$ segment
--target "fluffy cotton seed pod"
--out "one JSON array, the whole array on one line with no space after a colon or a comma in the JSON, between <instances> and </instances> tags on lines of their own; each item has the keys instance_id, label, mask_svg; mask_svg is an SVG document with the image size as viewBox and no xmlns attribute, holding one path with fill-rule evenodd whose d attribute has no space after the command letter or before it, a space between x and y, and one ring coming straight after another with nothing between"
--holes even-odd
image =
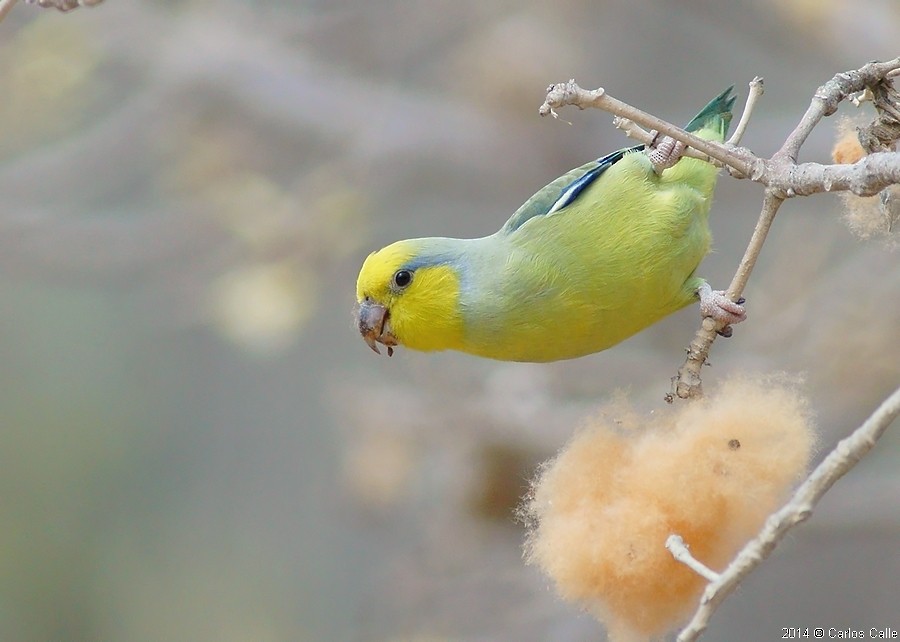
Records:
<instances>
[{"instance_id":1,"label":"fluffy cotton seed pod","mask_svg":"<svg viewBox=\"0 0 900 642\"><path fill-rule=\"evenodd\" d=\"M814 440L807 404L793 386L781 378L733 379L707 398L644 416L620 400L607 406L575 435L556 458L544 466L523 511L532 528L527 545L526 558L552 577L561 596L581 605L607 625L612 640L629 640L651 638L671 629L693 610L706 582L671 556L664 544L670 534L682 535L695 557L713 569L721 569L761 527L767 515L776 509L807 468Z\"/></svg>"},{"instance_id":2,"label":"fluffy cotton seed pod","mask_svg":"<svg viewBox=\"0 0 900 642\"><path fill-rule=\"evenodd\" d=\"M866 197L857 196L849 192L840 193L844 204L844 213L843 218L849 229L858 237L865 240L879 238L885 241L888 247L894 249L900 242L900 186L890 186L877 195ZM832 158L835 163L844 164L853 164L866 155L860 143L856 129L857 122L844 117L839 122L837 128L837 138L832 151Z\"/></svg>"}]
</instances>

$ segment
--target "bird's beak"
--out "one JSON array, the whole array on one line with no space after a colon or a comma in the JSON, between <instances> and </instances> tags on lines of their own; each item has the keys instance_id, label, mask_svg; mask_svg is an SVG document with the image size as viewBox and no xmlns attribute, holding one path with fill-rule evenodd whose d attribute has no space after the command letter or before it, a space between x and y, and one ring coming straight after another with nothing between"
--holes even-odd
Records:
<instances>
[{"instance_id":1,"label":"bird's beak","mask_svg":"<svg viewBox=\"0 0 900 642\"><path fill-rule=\"evenodd\" d=\"M385 307L365 298L359 305L358 312L358 329L363 339L372 350L380 354L377 342L387 346L388 356L393 356L393 347L399 344L391 332L389 313Z\"/></svg>"}]
</instances>

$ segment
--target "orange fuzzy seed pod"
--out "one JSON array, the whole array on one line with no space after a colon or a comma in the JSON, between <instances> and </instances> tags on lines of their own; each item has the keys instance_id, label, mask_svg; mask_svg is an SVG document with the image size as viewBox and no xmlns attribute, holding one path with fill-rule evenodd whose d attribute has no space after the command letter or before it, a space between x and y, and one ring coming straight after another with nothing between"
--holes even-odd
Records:
<instances>
[{"instance_id":1,"label":"orange fuzzy seed pod","mask_svg":"<svg viewBox=\"0 0 900 642\"><path fill-rule=\"evenodd\" d=\"M553 579L562 598L579 603L607 625L612 640L634 640L657 636L677 625L694 608L706 581L673 558L664 546L669 534L681 535L699 560L714 569L721 569L759 529L806 470L811 455L813 436L807 404L792 386L777 378L730 380L709 398L655 413L646 418L619 402L610 406L578 432L555 459L543 468L525 511L532 524L526 556Z\"/></svg>"}]
</instances>

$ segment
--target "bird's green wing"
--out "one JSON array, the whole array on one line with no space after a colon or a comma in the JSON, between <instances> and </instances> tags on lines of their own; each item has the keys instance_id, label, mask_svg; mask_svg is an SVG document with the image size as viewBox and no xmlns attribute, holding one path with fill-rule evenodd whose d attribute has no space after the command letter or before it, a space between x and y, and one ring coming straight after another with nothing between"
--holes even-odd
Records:
<instances>
[{"instance_id":1,"label":"bird's green wing","mask_svg":"<svg viewBox=\"0 0 900 642\"><path fill-rule=\"evenodd\" d=\"M623 158L626 154L643 150L646 146L641 145L619 150L574 169L553 181L535 194L518 209L503 226L501 233L512 233L532 218L551 214L569 205L592 183L614 164ZM715 139L724 139L731 119L731 109L735 101L732 85L713 99L684 127L687 132L695 132L705 129L713 129L716 133Z\"/></svg>"},{"instance_id":2,"label":"bird's green wing","mask_svg":"<svg viewBox=\"0 0 900 642\"><path fill-rule=\"evenodd\" d=\"M533 217L549 215L561 209L575 200L583 190L615 163L620 160L628 153L645 149L642 145L619 150L574 169L563 175L547 185L532 196L517 210L503 226L501 233L512 233Z\"/></svg>"}]
</instances>

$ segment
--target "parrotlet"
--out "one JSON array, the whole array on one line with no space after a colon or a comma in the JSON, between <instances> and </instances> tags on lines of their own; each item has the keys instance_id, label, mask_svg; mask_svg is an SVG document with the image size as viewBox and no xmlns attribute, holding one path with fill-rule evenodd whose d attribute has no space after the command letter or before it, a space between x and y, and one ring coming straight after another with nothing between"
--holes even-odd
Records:
<instances>
[{"instance_id":1,"label":"parrotlet","mask_svg":"<svg viewBox=\"0 0 900 642\"><path fill-rule=\"evenodd\" d=\"M712 241L707 219L719 170L709 162L681 155L681 146L670 138L651 150L642 145L623 149L587 163L559 177L528 199L496 233L478 239L424 238L398 241L367 256L357 279L357 326L366 343L378 353L378 342L388 347L389 356L397 344L419 351L454 350L502 361L545 362L575 358L605 350L674 312L700 300L702 313L728 325L744 319L744 307L712 289L696 272ZM729 128L734 98L730 87L706 105L684 129L708 140L723 141Z\"/></svg>"}]
</instances>

